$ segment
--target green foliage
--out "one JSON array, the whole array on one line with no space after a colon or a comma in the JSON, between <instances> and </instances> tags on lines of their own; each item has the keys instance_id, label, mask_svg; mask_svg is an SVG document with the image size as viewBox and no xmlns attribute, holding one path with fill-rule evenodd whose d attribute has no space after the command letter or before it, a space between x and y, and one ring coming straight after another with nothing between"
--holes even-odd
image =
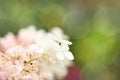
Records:
<instances>
[{"instance_id":1,"label":"green foliage","mask_svg":"<svg viewBox=\"0 0 120 80\"><path fill-rule=\"evenodd\" d=\"M55 4L51 5L50 5L44 8L40 11L40 20L42 24L48 28L50 28L56 26L61 26L59 27L63 26L64 21L65 11L63 7L59 5L53 5Z\"/></svg>"}]
</instances>

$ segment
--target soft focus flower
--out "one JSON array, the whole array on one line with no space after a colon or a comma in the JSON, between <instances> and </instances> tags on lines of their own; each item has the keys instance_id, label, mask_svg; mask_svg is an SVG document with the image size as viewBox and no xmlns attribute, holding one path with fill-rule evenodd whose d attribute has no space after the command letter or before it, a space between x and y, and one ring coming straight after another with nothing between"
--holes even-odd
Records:
<instances>
[{"instance_id":1,"label":"soft focus flower","mask_svg":"<svg viewBox=\"0 0 120 80\"><path fill-rule=\"evenodd\" d=\"M57 79L62 79L67 73L67 68L73 64L72 61L74 58L72 54L69 50L69 45L73 44L71 42L67 40L68 38L68 36L64 35L61 29L57 28L52 29L51 32L47 32L43 30L35 30L37 29L33 26L29 26L28 28L24 28L20 30L17 36L16 36L12 33L8 33L5 37L1 38L0 39L0 80L54 80L55 77L59 78Z\"/></svg>"},{"instance_id":2,"label":"soft focus flower","mask_svg":"<svg viewBox=\"0 0 120 80\"><path fill-rule=\"evenodd\" d=\"M8 48L13 47L17 45L17 40L14 34L13 33L9 33L5 36L3 37L5 38L0 38L0 46L3 50L7 50Z\"/></svg>"},{"instance_id":3,"label":"soft focus flower","mask_svg":"<svg viewBox=\"0 0 120 80\"><path fill-rule=\"evenodd\" d=\"M62 30L58 28L55 28L53 29L51 34L48 35L59 44L59 48L57 49L59 49L57 54L56 55L58 59L63 60L66 58L69 60L73 60L74 58L72 54L69 50L69 46L67 46L72 44L70 41L66 40L63 39L65 38L69 38L67 36L63 34Z\"/></svg>"}]
</instances>

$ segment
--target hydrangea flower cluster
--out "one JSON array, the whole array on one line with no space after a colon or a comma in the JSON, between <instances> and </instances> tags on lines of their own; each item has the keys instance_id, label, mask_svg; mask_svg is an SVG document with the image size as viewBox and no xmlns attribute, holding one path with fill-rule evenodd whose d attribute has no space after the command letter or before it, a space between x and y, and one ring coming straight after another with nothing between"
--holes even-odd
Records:
<instances>
[{"instance_id":1,"label":"hydrangea flower cluster","mask_svg":"<svg viewBox=\"0 0 120 80\"><path fill-rule=\"evenodd\" d=\"M67 73L67 67L72 65L73 64L72 61L74 58L72 54L69 50L69 45L73 44L69 41L68 40L68 36L63 34L63 32L60 28L56 27L54 28L49 32L47 32L43 30L36 30L36 28L32 25L27 28L24 28L20 30L17 36L16 37L13 33L9 33L2 38L0 38L0 80L56 80L53 78L57 77L58 79L62 79Z\"/></svg>"}]
</instances>

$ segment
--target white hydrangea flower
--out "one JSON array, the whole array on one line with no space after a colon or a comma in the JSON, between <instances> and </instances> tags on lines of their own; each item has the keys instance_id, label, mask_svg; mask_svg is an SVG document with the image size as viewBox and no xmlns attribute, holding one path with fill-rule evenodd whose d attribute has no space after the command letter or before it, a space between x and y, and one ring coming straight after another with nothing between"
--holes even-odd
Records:
<instances>
[{"instance_id":1,"label":"white hydrangea flower","mask_svg":"<svg viewBox=\"0 0 120 80\"><path fill-rule=\"evenodd\" d=\"M20 30L17 36L16 36L11 33L7 34L7 37L3 38L0 39L0 51L1 49L0 56L0 80L13 80L11 79L18 80L54 80L54 77L56 77L60 79L64 77L67 73L67 67L72 65L72 61L74 58L72 54L69 50L69 45L73 44L69 41L68 40L68 36L64 35L62 30L59 28L55 28L50 31L52 32L47 32L43 30L36 30L36 28L32 25L27 28L24 28ZM9 42L12 41L12 43Z\"/></svg>"},{"instance_id":2,"label":"white hydrangea flower","mask_svg":"<svg viewBox=\"0 0 120 80\"><path fill-rule=\"evenodd\" d=\"M52 33L54 34L49 34L50 37L58 43L60 47L59 46L60 51L58 51L58 53L56 55L58 59L63 60L66 58L69 60L74 60L74 58L72 54L69 50L69 46L67 46L73 44L69 41L64 39L65 38L68 36L64 36L63 38L63 34L62 31L58 28L56 28L52 30Z\"/></svg>"}]
</instances>

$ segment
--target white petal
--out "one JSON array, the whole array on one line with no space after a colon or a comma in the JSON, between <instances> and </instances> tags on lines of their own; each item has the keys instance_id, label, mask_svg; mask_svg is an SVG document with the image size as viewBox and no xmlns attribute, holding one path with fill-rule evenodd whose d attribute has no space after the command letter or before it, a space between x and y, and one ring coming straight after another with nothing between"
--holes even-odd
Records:
<instances>
[{"instance_id":1,"label":"white petal","mask_svg":"<svg viewBox=\"0 0 120 80\"><path fill-rule=\"evenodd\" d=\"M69 46L66 44L61 43L61 47L63 51L68 51L69 50Z\"/></svg>"},{"instance_id":2,"label":"white petal","mask_svg":"<svg viewBox=\"0 0 120 80\"><path fill-rule=\"evenodd\" d=\"M23 76L22 79L31 79L31 76L27 75L29 76Z\"/></svg>"},{"instance_id":3,"label":"white petal","mask_svg":"<svg viewBox=\"0 0 120 80\"><path fill-rule=\"evenodd\" d=\"M54 50L55 50L59 52L61 51L61 47L56 41L53 45L52 43L53 49Z\"/></svg>"},{"instance_id":4,"label":"white petal","mask_svg":"<svg viewBox=\"0 0 120 80\"><path fill-rule=\"evenodd\" d=\"M39 48L34 52L36 53L43 54L45 50L43 49L45 48Z\"/></svg>"},{"instance_id":5,"label":"white petal","mask_svg":"<svg viewBox=\"0 0 120 80\"><path fill-rule=\"evenodd\" d=\"M67 40L63 40L60 42L66 44L71 45L73 43Z\"/></svg>"},{"instance_id":6,"label":"white petal","mask_svg":"<svg viewBox=\"0 0 120 80\"><path fill-rule=\"evenodd\" d=\"M56 62L56 60L52 58L50 58L49 61L53 64L57 63Z\"/></svg>"},{"instance_id":7,"label":"white petal","mask_svg":"<svg viewBox=\"0 0 120 80\"><path fill-rule=\"evenodd\" d=\"M57 41L59 41L57 37L52 34L49 33L48 36L54 40Z\"/></svg>"},{"instance_id":8,"label":"white petal","mask_svg":"<svg viewBox=\"0 0 120 80\"><path fill-rule=\"evenodd\" d=\"M36 50L38 47L38 45L34 44L33 44L29 46L29 49L32 50Z\"/></svg>"},{"instance_id":9,"label":"white petal","mask_svg":"<svg viewBox=\"0 0 120 80\"><path fill-rule=\"evenodd\" d=\"M65 57L69 60L74 60L74 58L73 54L69 51L68 52L64 52Z\"/></svg>"},{"instance_id":10,"label":"white petal","mask_svg":"<svg viewBox=\"0 0 120 80\"><path fill-rule=\"evenodd\" d=\"M56 55L57 59L62 60L64 60L64 56L63 53L57 53Z\"/></svg>"}]
</instances>

